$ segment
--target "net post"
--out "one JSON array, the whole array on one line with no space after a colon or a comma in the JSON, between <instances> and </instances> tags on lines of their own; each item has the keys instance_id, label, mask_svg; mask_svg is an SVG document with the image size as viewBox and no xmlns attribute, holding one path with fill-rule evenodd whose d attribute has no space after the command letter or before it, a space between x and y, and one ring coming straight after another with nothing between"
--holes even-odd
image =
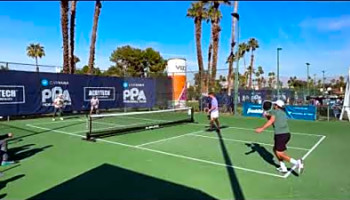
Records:
<instances>
[{"instance_id":1,"label":"net post","mask_svg":"<svg viewBox=\"0 0 350 200\"><path fill-rule=\"evenodd\" d=\"M87 131L85 139L84 137L83 140L95 142L96 141L95 139L91 137L92 131L92 118L89 114L87 121L88 119L87 123L88 127L88 131Z\"/></svg>"}]
</instances>

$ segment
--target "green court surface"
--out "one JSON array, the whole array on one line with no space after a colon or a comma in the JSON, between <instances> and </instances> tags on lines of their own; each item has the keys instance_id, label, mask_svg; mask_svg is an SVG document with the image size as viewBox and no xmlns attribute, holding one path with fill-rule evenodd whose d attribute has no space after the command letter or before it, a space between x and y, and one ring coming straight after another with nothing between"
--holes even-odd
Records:
<instances>
[{"instance_id":1,"label":"green court surface","mask_svg":"<svg viewBox=\"0 0 350 200\"><path fill-rule=\"evenodd\" d=\"M277 163L272 154L273 134L270 130L257 135L253 130L264 123L265 119L224 116L220 118L223 127L221 135L206 131L207 120L205 115L195 114L195 123L185 123L152 130L144 130L126 134L101 138L94 142L89 142L82 139L87 129L85 117L76 117L54 122L49 118L18 120L0 123L1 133L13 132L15 136L9 143L9 155L21 162L12 166L0 167L4 174L0 179L0 198L9 199L164 199L350 199L350 169L350 156L346 155L350 152L350 124L346 122L321 122L289 121L292 136L288 149L288 154L295 158L305 158L305 172L299 176L291 169L286 175L276 171L275 163Z\"/></svg>"}]
</instances>

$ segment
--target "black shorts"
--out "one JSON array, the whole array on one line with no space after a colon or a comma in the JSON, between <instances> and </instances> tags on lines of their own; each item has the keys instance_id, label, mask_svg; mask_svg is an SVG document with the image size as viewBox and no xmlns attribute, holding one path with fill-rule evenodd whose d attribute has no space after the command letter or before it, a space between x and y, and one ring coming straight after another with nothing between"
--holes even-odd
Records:
<instances>
[{"instance_id":1,"label":"black shorts","mask_svg":"<svg viewBox=\"0 0 350 200\"><path fill-rule=\"evenodd\" d=\"M286 146L290 139L291 135L290 133L286 133L282 134L278 134L274 136L274 150L282 152L286 150L287 150L287 146Z\"/></svg>"}]
</instances>

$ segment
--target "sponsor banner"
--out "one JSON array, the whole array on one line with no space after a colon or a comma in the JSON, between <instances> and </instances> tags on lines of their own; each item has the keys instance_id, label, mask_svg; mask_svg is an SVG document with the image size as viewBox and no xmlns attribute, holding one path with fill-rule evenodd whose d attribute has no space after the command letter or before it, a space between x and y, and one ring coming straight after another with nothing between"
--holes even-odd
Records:
<instances>
[{"instance_id":1,"label":"sponsor banner","mask_svg":"<svg viewBox=\"0 0 350 200\"><path fill-rule=\"evenodd\" d=\"M289 105L285 107L286 109L286 113L289 119L307 120L311 120L312 121L316 120L316 107L314 106L297 106ZM243 104L243 114L244 116L257 117L262 117L263 112L262 105L260 104L255 104L247 102Z\"/></svg>"},{"instance_id":2,"label":"sponsor banner","mask_svg":"<svg viewBox=\"0 0 350 200\"><path fill-rule=\"evenodd\" d=\"M308 106L286 106L286 110L287 114L290 119L308 120L314 121L315 119L316 121L316 106L311 106L312 105Z\"/></svg>"},{"instance_id":3,"label":"sponsor banner","mask_svg":"<svg viewBox=\"0 0 350 200\"><path fill-rule=\"evenodd\" d=\"M154 106L156 100L155 97L155 82L153 79L139 78L129 78L124 80L122 84L123 90L123 103L125 107L150 107Z\"/></svg>"},{"instance_id":4,"label":"sponsor banner","mask_svg":"<svg viewBox=\"0 0 350 200\"><path fill-rule=\"evenodd\" d=\"M0 104L5 104L3 105L12 104L20 104L25 103L25 87L22 85L0 85Z\"/></svg>"},{"instance_id":5,"label":"sponsor banner","mask_svg":"<svg viewBox=\"0 0 350 200\"><path fill-rule=\"evenodd\" d=\"M243 116L256 117L262 117L263 112L262 105L260 104L255 104L247 102L245 104L244 102L243 109Z\"/></svg>"},{"instance_id":6,"label":"sponsor banner","mask_svg":"<svg viewBox=\"0 0 350 200\"><path fill-rule=\"evenodd\" d=\"M154 106L156 97L156 86L155 79L149 78L131 78L105 77L85 75L75 75L56 73L42 73L14 71L0 71L0 116L40 114L54 112L53 102L58 95L62 94L65 102L64 111L81 111L90 109L90 100L92 96L97 96L100 101L99 109L131 107L135 107L146 108Z\"/></svg>"},{"instance_id":7,"label":"sponsor banner","mask_svg":"<svg viewBox=\"0 0 350 200\"><path fill-rule=\"evenodd\" d=\"M115 87L84 87L84 101L90 101L94 96L98 98L100 102L101 101L115 101Z\"/></svg>"}]
</instances>

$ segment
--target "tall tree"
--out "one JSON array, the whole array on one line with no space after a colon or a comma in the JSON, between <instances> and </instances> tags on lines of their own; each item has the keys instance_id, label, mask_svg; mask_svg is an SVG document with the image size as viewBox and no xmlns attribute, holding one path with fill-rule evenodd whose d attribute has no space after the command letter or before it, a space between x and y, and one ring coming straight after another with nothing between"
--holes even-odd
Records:
<instances>
[{"instance_id":1,"label":"tall tree","mask_svg":"<svg viewBox=\"0 0 350 200\"><path fill-rule=\"evenodd\" d=\"M240 43L238 47L238 51L236 52L235 56L238 60L242 58L244 59L245 55L249 50L248 46L247 44L243 42L244 43ZM246 84L247 80L247 77L248 73L245 73L241 76L247 76L243 79L241 79L245 82L240 82L240 84L243 84L248 85Z\"/></svg>"},{"instance_id":2,"label":"tall tree","mask_svg":"<svg viewBox=\"0 0 350 200\"><path fill-rule=\"evenodd\" d=\"M91 74L93 72L95 56L95 45L96 41L97 29L100 12L102 6L101 1L97 0L95 4L95 9L93 21L93 26L91 38L90 50L89 59L89 64L88 62L89 70L89 74Z\"/></svg>"},{"instance_id":3,"label":"tall tree","mask_svg":"<svg viewBox=\"0 0 350 200\"><path fill-rule=\"evenodd\" d=\"M68 28L68 15L69 5L68 0L62 0L60 1L61 7L61 24L63 43L63 73L68 73L69 71L69 47Z\"/></svg>"},{"instance_id":4,"label":"tall tree","mask_svg":"<svg viewBox=\"0 0 350 200\"><path fill-rule=\"evenodd\" d=\"M72 2L71 0L71 5L70 22L70 36L69 34L70 40L70 49L69 53L70 53L69 59L70 57L69 66L69 70L70 74L74 74L75 72L75 60L74 51L74 47L75 37L74 39L75 33L75 21L77 0L73 0Z\"/></svg>"},{"instance_id":5,"label":"tall tree","mask_svg":"<svg viewBox=\"0 0 350 200\"><path fill-rule=\"evenodd\" d=\"M269 79L268 77L268 84L269 88L273 88L273 87L275 80L275 73L273 72L269 72L268 75Z\"/></svg>"},{"instance_id":6,"label":"tall tree","mask_svg":"<svg viewBox=\"0 0 350 200\"><path fill-rule=\"evenodd\" d=\"M229 5L231 3L228 1L210 1L211 5L208 11L208 13L211 23L211 33L212 37L213 53L213 58L211 69L211 76L210 83L211 87L213 87L215 83L216 74L217 68L218 52L219 48L219 37L221 29L220 24L220 20L222 17L222 15L219 9L220 4L225 4Z\"/></svg>"},{"instance_id":7,"label":"tall tree","mask_svg":"<svg viewBox=\"0 0 350 200\"><path fill-rule=\"evenodd\" d=\"M235 16L233 15L236 14L238 11L238 1L234 1L233 11L232 16L232 21L231 36L230 53L228 60L229 66L227 79L228 83L228 95L231 95L231 87L232 79L231 79L233 71L234 53L234 48L236 43L235 42L235 36L237 20Z\"/></svg>"},{"instance_id":8,"label":"tall tree","mask_svg":"<svg viewBox=\"0 0 350 200\"><path fill-rule=\"evenodd\" d=\"M262 76L264 73L262 66L259 66L256 72L255 73L257 84L259 90L262 86L262 80L263 76Z\"/></svg>"},{"instance_id":9,"label":"tall tree","mask_svg":"<svg viewBox=\"0 0 350 200\"><path fill-rule=\"evenodd\" d=\"M203 77L203 71L204 69L202 51L201 41L202 33L202 21L208 18L208 15L207 10L204 6L204 2L199 1L201 2L193 3L192 3L190 8L187 11L187 16L192 18L194 19L195 29L195 33L196 45L197 55L198 69L199 77ZM199 94L203 92L202 88L203 86L203 78L201 78L198 87Z\"/></svg>"},{"instance_id":10,"label":"tall tree","mask_svg":"<svg viewBox=\"0 0 350 200\"><path fill-rule=\"evenodd\" d=\"M251 52L251 57L250 64L248 68L249 74L249 86L247 87L251 88L252 86L252 77L254 70L254 65L253 67L254 61L254 52L258 47L259 49L259 45L258 42L255 38L251 38L248 42L248 46Z\"/></svg>"},{"instance_id":11,"label":"tall tree","mask_svg":"<svg viewBox=\"0 0 350 200\"><path fill-rule=\"evenodd\" d=\"M45 54L44 47L39 44L40 43L35 44L31 43L28 47L27 45L27 55L30 57L35 59L36 65L36 71L39 72L38 59L39 58L41 58L46 55Z\"/></svg>"},{"instance_id":12,"label":"tall tree","mask_svg":"<svg viewBox=\"0 0 350 200\"><path fill-rule=\"evenodd\" d=\"M139 49L128 46L119 47L113 51L110 57L110 62L116 63L108 69L106 73L107 75L111 75L120 77L120 76L143 77L147 77L163 75L166 66L166 62L159 53L151 48L148 48L144 50Z\"/></svg>"}]
</instances>

